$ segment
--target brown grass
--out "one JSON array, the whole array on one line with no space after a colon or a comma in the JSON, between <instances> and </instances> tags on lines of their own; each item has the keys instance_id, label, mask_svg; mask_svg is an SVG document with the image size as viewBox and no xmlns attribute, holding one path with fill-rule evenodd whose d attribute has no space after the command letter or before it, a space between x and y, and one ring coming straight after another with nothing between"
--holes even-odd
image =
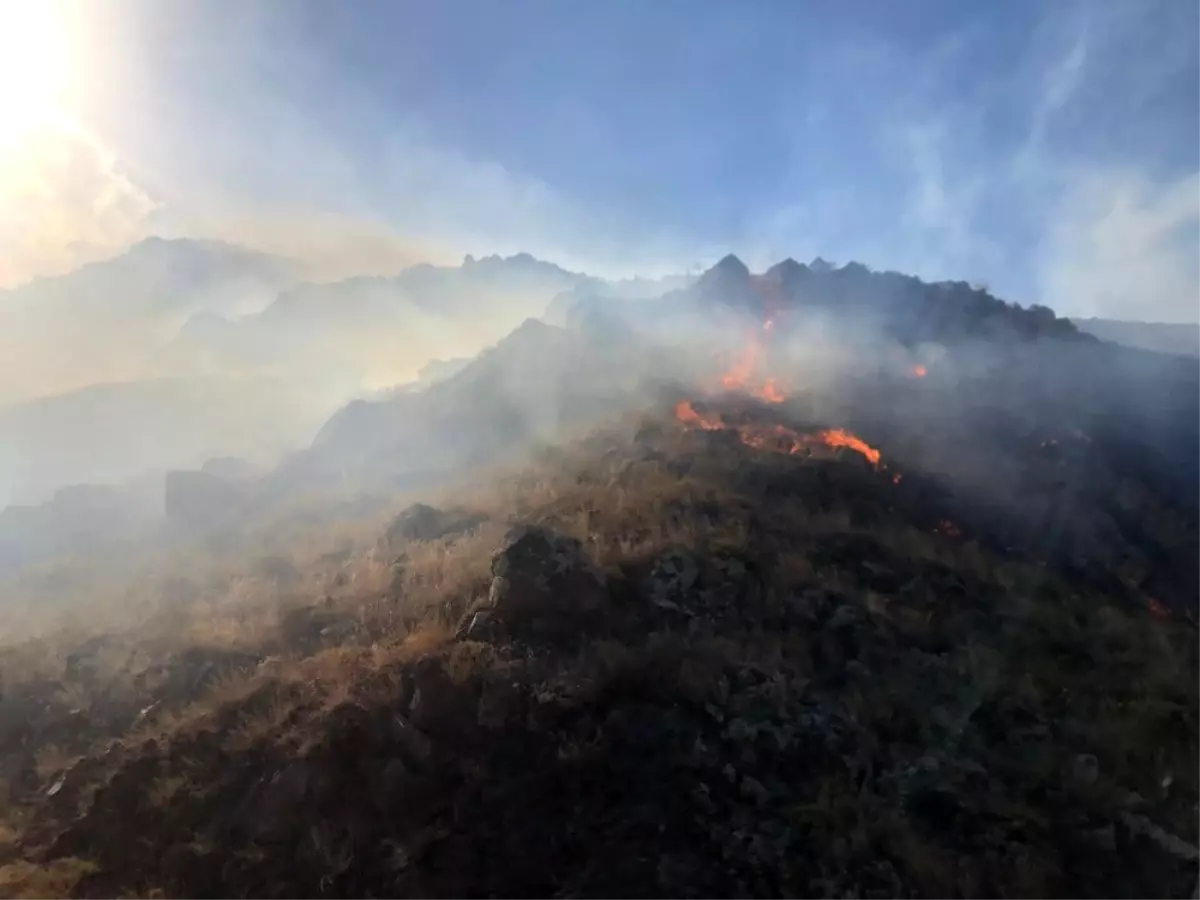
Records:
<instances>
[{"instance_id":1,"label":"brown grass","mask_svg":"<svg viewBox=\"0 0 1200 900\"><path fill-rule=\"evenodd\" d=\"M16 898L68 897L80 879L97 868L94 864L74 858L57 859L45 865L36 864L25 861L16 861L0 868L0 896Z\"/></svg>"},{"instance_id":2,"label":"brown grass","mask_svg":"<svg viewBox=\"0 0 1200 900\"><path fill-rule=\"evenodd\" d=\"M1041 582L1027 570L1001 563L969 539L954 540L902 523L859 529L848 510L776 509L765 530L757 501L702 471L678 477L661 461L602 456L612 445L598 439L578 453L551 455L555 468L511 473L488 487L446 492L439 502L489 514L489 522L462 536L389 548L380 538L390 517L412 498L398 498L389 513L366 522L340 522L254 547L241 558L162 559L147 577L99 585L90 617L59 617L57 631L40 625L0 643L0 670L6 689L47 681L60 708L88 711L116 699L137 709L149 705L148 691L163 681L143 676L161 666L169 674L185 650L237 651L264 659L256 668L223 671L197 695L170 697L124 735L96 735L93 752L114 736L131 752L150 739L170 745L218 725L225 749L241 752L270 747L292 757L313 748L327 713L349 702L371 706L393 702L403 665L427 654L441 654L452 678L465 682L496 666L495 650L486 644L451 642L458 619L488 588L492 558L513 520L542 523L578 538L595 561L617 579L674 547L686 548L701 558L725 551L746 558L774 550L764 590L772 603L814 587L859 602L873 623L914 636L934 633L944 605L929 587L915 589L915 609L860 584L853 572L815 564L811 551L830 536L867 535L913 567L935 563L977 580L1001 585L1013 595L1005 613L1034 635L1077 631L1058 601L1046 603ZM816 650L773 633L687 640L668 629L635 648L613 641L596 641L573 666L592 675L587 691L629 681L669 685L696 704L711 703L724 670L748 663L770 670L787 663L807 673ZM859 785L830 781L800 814L828 831L888 847L922 885L949 893L982 889L964 881L952 853L859 802ZM1085 627L1090 641L1123 648L1108 659L1132 667L1146 657L1156 665L1139 672L1139 693L1169 696L1173 680L1192 676L1191 661L1154 626L1101 603ZM0 895L65 895L90 868L80 860L64 859L44 867L22 860L0 868ZM1158 727L1168 714L1149 702L1094 730L1113 748L1121 771L1141 765L1146 751L1133 738ZM301 648L284 642L280 625L288 615L313 608L349 626L345 637ZM989 648L960 645L954 650L965 680L994 692L1007 671ZM95 633L113 635L113 645L96 655L97 683L61 682L69 652ZM1024 679L1006 685L1015 700L1040 710L1056 702L1044 686L1060 680L1051 666L1032 663ZM51 744L36 748L34 770L45 784L80 758L78 751ZM891 721L877 697L847 688L840 708L856 722ZM145 786L151 805L166 810L190 789L187 777L169 772ZM0 829L0 862L16 846L25 824L19 804ZM206 572L205 577L183 586L171 571ZM45 571L23 585L22 590L45 587ZM808 676L794 675L792 689L803 689ZM1030 885L1054 886L1031 871ZM698 510L720 508L713 519Z\"/></svg>"},{"instance_id":3,"label":"brown grass","mask_svg":"<svg viewBox=\"0 0 1200 900\"><path fill-rule=\"evenodd\" d=\"M40 747L35 754L35 771L39 779L46 782L72 766L81 756L71 753L53 744Z\"/></svg>"}]
</instances>

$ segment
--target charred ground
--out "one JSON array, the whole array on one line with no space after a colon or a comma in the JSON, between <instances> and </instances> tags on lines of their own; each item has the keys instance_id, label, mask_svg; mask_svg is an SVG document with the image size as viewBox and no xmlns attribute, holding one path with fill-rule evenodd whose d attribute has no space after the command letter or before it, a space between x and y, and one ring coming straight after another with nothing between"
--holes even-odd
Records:
<instances>
[{"instance_id":1,"label":"charred ground","mask_svg":"<svg viewBox=\"0 0 1200 900\"><path fill-rule=\"evenodd\" d=\"M0 753L7 789L0 889L9 894L307 896L705 896L1188 895L1197 880L1197 645L1182 557L1195 547L1195 520L1063 421L1051 424L1000 403L934 429L934 372L885 396L867 377L832 403L800 392L773 403L736 393L705 397L667 386L652 412L599 432L489 490L463 490L303 558L275 556L225 578L171 584L139 624L54 635L5 650ZM737 424L810 435L843 428L880 453L876 461L843 442L748 445ZM694 428L674 415L684 401L734 427Z\"/></svg>"}]
</instances>

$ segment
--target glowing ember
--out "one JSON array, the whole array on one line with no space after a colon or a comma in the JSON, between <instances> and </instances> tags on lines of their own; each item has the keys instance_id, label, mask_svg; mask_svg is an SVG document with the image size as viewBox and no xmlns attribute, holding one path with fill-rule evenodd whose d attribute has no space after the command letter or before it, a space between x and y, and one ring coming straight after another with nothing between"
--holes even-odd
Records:
<instances>
[{"instance_id":1,"label":"glowing ember","mask_svg":"<svg viewBox=\"0 0 1200 900\"><path fill-rule=\"evenodd\" d=\"M896 473L892 479L893 484L898 484L902 481L902 476L900 473Z\"/></svg>"},{"instance_id":2,"label":"glowing ember","mask_svg":"<svg viewBox=\"0 0 1200 900\"><path fill-rule=\"evenodd\" d=\"M935 531L945 536L955 538L962 536L962 531L955 523L947 519L942 519L939 523Z\"/></svg>"},{"instance_id":3,"label":"glowing ember","mask_svg":"<svg viewBox=\"0 0 1200 900\"><path fill-rule=\"evenodd\" d=\"M916 378L924 378L928 373L927 367L921 364L916 364L911 370L912 376Z\"/></svg>"}]
</instances>

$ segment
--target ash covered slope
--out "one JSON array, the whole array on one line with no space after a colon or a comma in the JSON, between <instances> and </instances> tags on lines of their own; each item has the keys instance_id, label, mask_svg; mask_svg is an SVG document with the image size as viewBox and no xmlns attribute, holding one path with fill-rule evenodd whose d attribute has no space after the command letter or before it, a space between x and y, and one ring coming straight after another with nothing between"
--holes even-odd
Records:
<instances>
[{"instance_id":1,"label":"ash covered slope","mask_svg":"<svg viewBox=\"0 0 1200 900\"><path fill-rule=\"evenodd\" d=\"M1197 656L1194 624L1151 607L1121 584L1086 585L1071 568L1005 551L958 516L957 497L915 461L813 438L836 424L798 403L765 403L734 395L691 403L731 427L704 429L662 414L593 436L568 454L549 455L493 501L475 494L462 510L413 509L398 518L372 555L320 575L324 601L278 610L278 626L241 637L235 652L207 646L154 658L190 612L174 608L145 623L144 651L125 663L128 634L78 648L65 671L48 675L45 653L4 704L42 702L37 721L10 723L0 748L19 834L4 881L24 893L321 896L1187 896L1196 879ZM803 436L811 453L745 442L737 425ZM54 769L54 755L33 756L51 734L82 761ZM243 622L262 609L229 609Z\"/></svg>"}]
</instances>

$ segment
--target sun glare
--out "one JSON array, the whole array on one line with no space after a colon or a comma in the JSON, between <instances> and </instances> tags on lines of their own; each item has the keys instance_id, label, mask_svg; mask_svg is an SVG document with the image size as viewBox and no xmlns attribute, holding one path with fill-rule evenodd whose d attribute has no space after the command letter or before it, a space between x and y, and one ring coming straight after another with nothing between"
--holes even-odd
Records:
<instances>
[{"instance_id":1,"label":"sun glare","mask_svg":"<svg viewBox=\"0 0 1200 900\"><path fill-rule=\"evenodd\" d=\"M0 0L0 146L17 141L31 130L67 119L62 104L70 63L63 20L64 5L53 0Z\"/></svg>"}]
</instances>

